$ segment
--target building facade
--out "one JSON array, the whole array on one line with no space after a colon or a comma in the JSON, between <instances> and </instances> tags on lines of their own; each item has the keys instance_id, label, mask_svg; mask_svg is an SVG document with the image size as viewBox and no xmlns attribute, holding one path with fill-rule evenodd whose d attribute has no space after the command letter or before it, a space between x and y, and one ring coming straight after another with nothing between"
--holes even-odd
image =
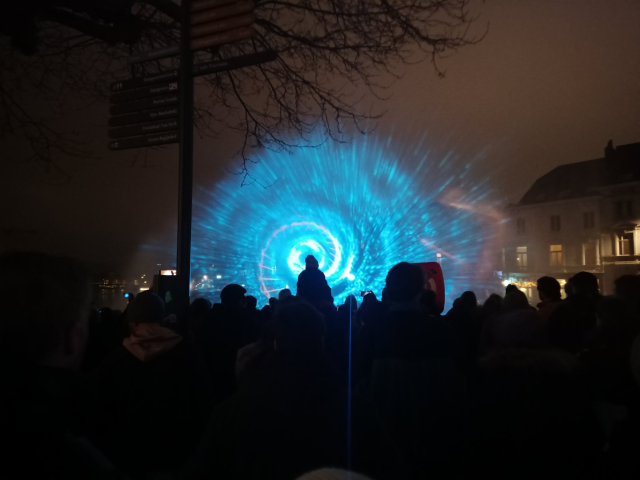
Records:
<instances>
[{"instance_id":1,"label":"building facade","mask_svg":"<svg viewBox=\"0 0 640 480\"><path fill-rule=\"evenodd\" d=\"M562 283L579 271L588 271L598 276L602 292L606 294L612 293L614 280L624 274L640 274L640 143L614 147L609 141L603 158L559 166L537 180L518 204L507 207L506 238L502 252L503 283L513 283L519 286L533 302L537 301L536 280L542 276L551 275Z\"/></svg>"}]
</instances>

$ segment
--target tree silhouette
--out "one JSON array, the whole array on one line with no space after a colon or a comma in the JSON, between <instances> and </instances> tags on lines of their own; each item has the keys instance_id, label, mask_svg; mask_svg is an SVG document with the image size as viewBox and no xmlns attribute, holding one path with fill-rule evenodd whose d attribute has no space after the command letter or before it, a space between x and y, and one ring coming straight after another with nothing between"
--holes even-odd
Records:
<instances>
[{"instance_id":1,"label":"tree silhouette","mask_svg":"<svg viewBox=\"0 0 640 480\"><path fill-rule=\"evenodd\" d=\"M438 75L444 75L437 60L461 47L478 42L480 38L470 36L469 28L473 21L468 11L468 0L256 0L255 35L249 40L195 53L195 62L225 58L265 50L275 50L280 54L276 61L238 70L199 77L196 81L195 127L201 135L215 135L227 127L242 132L244 140L239 151L243 183L254 180L248 168L251 149L256 147L286 150L301 146L314 147L316 139L346 141L346 133L354 129L364 133L370 120L379 118L381 114L362 105L362 98L386 99L386 91L403 73L407 65L429 60ZM125 61L130 54L177 43L179 39L180 8L170 0L151 0L144 2L129 0L103 0L95 2L80 0L32 0L24 2L9 2L12 6L0 22L0 125L1 134L18 136L30 146L30 158L42 164L46 169L66 175L57 162L61 155L83 157L90 154L88 146L73 136L56 128L55 119L73 108L83 108L108 99L109 82L132 75L143 75L179 66L176 57L129 67Z\"/></svg>"}]
</instances>

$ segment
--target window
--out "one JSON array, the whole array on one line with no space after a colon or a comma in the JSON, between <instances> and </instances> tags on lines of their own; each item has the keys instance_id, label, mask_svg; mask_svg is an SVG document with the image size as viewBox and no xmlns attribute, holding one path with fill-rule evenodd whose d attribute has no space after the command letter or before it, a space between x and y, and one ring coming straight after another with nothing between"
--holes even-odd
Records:
<instances>
[{"instance_id":1,"label":"window","mask_svg":"<svg viewBox=\"0 0 640 480\"><path fill-rule=\"evenodd\" d=\"M629 234L620 235L618 238L618 255L633 255L633 234L629 233Z\"/></svg>"},{"instance_id":2,"label":"window","mask_svg":"<svg viewBox=\"0 0 640 480\"><path fill-rule=\"evenodd\" d=\"M517 247L517 252L516 250L517 256L516 255L517 266L520 267L527 267L528 264L528 260L527 247L525 246L521 247Z\"/></svg>"},{"instance_id":3,"label":"window","mask_svg":"<svg viewBox=\"0 0 640 480\"><path fill-rule=\"evenodd\" d=\"M553 215L550 217L551 223L551 231L560 231L561 229L561 225L560 216L558 215Z\"/></svg>"},{"instance_id":4,"label":"window","mask_svg":"<svg viewBox=\"0 0 640 480\"><path fill-rule=\"evenodd\" d=\"M593 212L586 212L583 214L584 224L584 228L587 229L591 229L595 227L595 213Z\"/></svg>"},{"instance_id":5,"label":"window","mask_svg":"<svg viewBox=\"0 0 640 480\"><path fill-rule=\"evenodd\" d=\"M563 266L563 254L562 245L550 245L550 266Z\"/></svg>"},{"instance_id":6,"label":"window","mask_svg":"<svg viewBox=\"0 0 640 480\"><path fill-rule=\"evenodd\" d=\"M615 217L619 219L624 218L629 218L634 216L633 208L633 200L620 200L615 202Z\"/></svg>"},{"instance_id":7,"label":"window","mask_svg":"<svg viewBox=\"0 0 640 480\"><path fill-rule=\"evenodd\" d=\"M584 265L597 265L597 242L587 242L583 244L583 251L584 255L583 262Z\"/></svg>"},{"instance_id":8,"label":"window","mask_svg":"<svg viewBox=\"0 0 640 480\"><path fill-rule=\"evenodd\" d=\"M519 218L518 220L517 218L517 234L521 235L526 233L526 224L524 219Z\"/></svg>"}]
</instances>

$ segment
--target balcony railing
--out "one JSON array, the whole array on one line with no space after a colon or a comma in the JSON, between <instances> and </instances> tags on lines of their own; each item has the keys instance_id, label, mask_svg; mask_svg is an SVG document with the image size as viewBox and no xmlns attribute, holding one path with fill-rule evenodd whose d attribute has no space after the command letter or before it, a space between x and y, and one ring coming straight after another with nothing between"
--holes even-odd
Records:
<instances>
[{"instance_id":1,"label":"balcony railing","mask_svg":"<svg viewBox=\"0 0 640 480\"><path fill-rule=\"evenodd\" d=\"M613 255L611 256L603 256L602 258L603 262L607 263L620 262L635 262L640 261L640 255Z\"/></svg>"}]
</instances>

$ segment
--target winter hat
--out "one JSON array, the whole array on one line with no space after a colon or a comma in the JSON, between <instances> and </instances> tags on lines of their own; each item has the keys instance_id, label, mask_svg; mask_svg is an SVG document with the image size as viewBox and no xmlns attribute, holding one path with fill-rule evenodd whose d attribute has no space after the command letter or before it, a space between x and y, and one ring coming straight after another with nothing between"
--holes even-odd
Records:
<instances>
[{"instance_id":1,"label":"winter hat","mask_svg":"<svg viewBox=\"0 0 640 480\"><path fill-rule=\"evenodd\" d=\"M127 318L130 323L161 323L164 317L164 304L161 298L149 291L144 291L136 296L128 308L127 313Z\"/></svg>"},{"instance_id":2,"label":"winter hat","mask_svg":"<svg viewBox=\"0 0 640 480\"><path fill-rule=\"evenodd\" d=\"M220 294L222 304L235 303L241 300L244 296L246 292L245 288L237 284L229 284L223 288Z\"/></svg>"}]
</instances>

